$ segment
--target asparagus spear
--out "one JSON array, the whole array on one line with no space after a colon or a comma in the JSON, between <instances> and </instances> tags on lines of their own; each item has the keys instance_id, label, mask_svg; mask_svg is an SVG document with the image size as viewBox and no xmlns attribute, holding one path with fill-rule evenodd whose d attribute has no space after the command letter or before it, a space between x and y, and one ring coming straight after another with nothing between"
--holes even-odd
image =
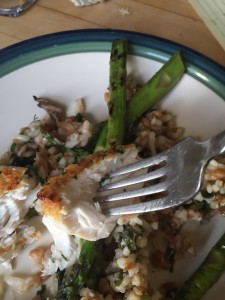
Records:
<instances>
[{"instance_id":1,"label":"asparagus spear","mask_svg":"<svg viewBox=\"0 0 225 300\"><path fill-rule=\"evenodd\" d=\"M99 151L103 151L106 150L107 135L108 129L108 125L109 124L105 123L102 129L95 146L94 151L95 152Z\"/></svg>"},{"instance_id":2,"label":"asparagus spear","mask_svg":"<svg viewBox=\"0 0 225 300\"><path fill-rule=\"evenodd\" d=\"M172 56L154 76L146 82L136 95L131 98L127 105L126 112L126 125L128 134L136 121L154 105L155 105L157 101L161 100L181 78L185 70L185 67L179 52L178 52ZM104 148L104 141L106 138L107 132L107 128L104 127L102 131L101 140L100 142L101 148L98 149L102 149L102 145Z\"/></svg>"},{"instance_id":3,"label":"asparagus spear","mask_svg":"<svg viewBox=\"0 0 225 300\"><path fill-rule=\"evenodd\" d=\"M126 127L129 131L133 125L139 117L140 117L146 112L159 100L167 93L171 90L171 89L179 80L185 71L185 67L179 52L178 52L172 56L153 77L137 92L127 104L126 123Z\"/></svg>"},{"instance_id":4,"label":"asparagus spear","mask_svg":"<svg viewBox=\"0 0 225 300\"><path fill-rule=\"evenodd\" d=\"M113 143L122 143L123 135L121 132L124 128L125 105L124 102L125 100L124 91L126 87L124 82L126 74L126 51L126 41L122 40L116 40L113 44L112 48L110 69L111 103L109 104L111 111L110 117L108 123L104 124L103 129L98 139L94 148L94 151L105 150ZM76 263L66 270L60 283L56 299L65 299L69 300L75 299L79 294L80 287L83 287L87 280L91 268L97 256L97 243L92 241L82 240L82 248L78 259ZM90 275L89 280L94 282ZM97 273L92 272L92 275ZM106 135L107 131L109 135Z\"/></svg>"},{"instance_id":5,"label":"asparagus spear","mask_svg":"<svg viewBox=\"0 0 225 300\"><path fill-rule=\"evenodd\" d=\"M59 287L58 292L56 298L57 300L62 299L71 300L75 300L79 293L80 288L83 286L87 279L88 274L96 256L96 243L91 241L84 240L80 240L82 241L82 246L80 254L78 259L76 263L72 266L66 269L63 278Z\"/></svg>"},{"instance_id":6,"label":"asparagus spear","mask_svg":"<svg viewBox=\"0 0 225 300\"><path fill-rule=\"evenodd\" d=\"M190 279L185 282L183 286L178 293L175 299L178 300L197 300L201 299L206 292L213 286L223 273L225 269L225 233L223 235L213 248L211 250L202 264L191 277Z\"/></svg>"},{"instance_id":7,"label":"asparagus spear","mask_svg":"<svg viewBox=\"0 0 225 300\"><path fill-rule=\"evenodd\" d=\"M126 69L127 47L127 40L115 40L112 45L110 60L110 71L109 100L108 104L109 112L108 126L107 141L107 148L117 143L121 144L123 140L124 134L125 123L126 109Z\"/></svg>"},{"instance_id":8,"label":"asparagus spear","mask_svg":"<svg viewBox=\"0 0 225 300\"><path fill-rule=\"evenodd\" d=\"M127 42L124 40L115 40L112 45L111 55L110 60L110 100L108 105L109 107L109 117L108 121L104 126L95 147L94 151L107 150L111 145L116 144L122 144L124 137L125 122L126 106L126 66L127 46ZM97 280L96 276L100 274L103 268L97 268L95 263L92 267L97 269L90 271L88 280L91 285L96 285ZM96 263L98 263L97 259Z\"/></svg>"}]
</instances>

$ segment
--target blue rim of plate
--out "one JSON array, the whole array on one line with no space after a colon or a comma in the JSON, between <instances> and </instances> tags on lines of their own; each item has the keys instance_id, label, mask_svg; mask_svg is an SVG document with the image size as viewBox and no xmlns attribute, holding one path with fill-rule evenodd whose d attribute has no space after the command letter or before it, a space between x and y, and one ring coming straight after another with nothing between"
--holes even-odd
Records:
<instances>
[{"instance_id":1,"label":"blue rim of plate","mask_svg":"<svg viewBox=\"0 0 225 300\"><path fill-rule=\"evenodd\" d=\"M219 64L207 57L189 48L174 42L158 37L136 32L130 31L103 29L85 29L83 30L76 30L59 32L45 35L26 40L0 50L0 78L20 68L38 61L66 54L86 52L110 52L112 41L119 38L127 39L129 43L129 54L135 55L155 60L164 63L176 52L180 51L186 66L186 73L203 83L225 100L225 67Z\"/></svg>"}]
</instances>

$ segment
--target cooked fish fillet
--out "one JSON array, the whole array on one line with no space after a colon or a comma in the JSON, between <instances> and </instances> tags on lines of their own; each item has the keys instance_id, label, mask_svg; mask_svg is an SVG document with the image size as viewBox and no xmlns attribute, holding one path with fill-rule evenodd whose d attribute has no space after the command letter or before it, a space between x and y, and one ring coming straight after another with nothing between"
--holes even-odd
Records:
<instances>
[{"instance_id":1,"label":"cooked fish fillet","mask_svg":"<svg viewBox=\"0 0 225 300\"><path fill-rule=\"evenodd\" d=\"M19 201L10 200L8 201L4 201L0 202L0 238L2 237L6 237L7 235L12 233L18 226L21 222L21 220L20 216L22 215L23 207L22 203Z\"/></svg>"},{"instance_id":2,"label":"cooked fish fillet","mask_svg":"<svg viewBox=\"0 0 225 300\"><path fill-rule=\"evenodd\" d=\"M34 187L33 179L29 178L26 174L27 169L25 168L5 166L1 166L0 169L0 238L5 237L13 232L23 220L23 219L32 203L36 199L36 195L40 187Z\"/></svg>"},{"instance_id":3,"label":"cooked fish fillet","mask_svg":"<svg viewBox=\"0 0 225 300\"><path fill-rule=\"evenodd\" d=\"M97 152L89 156L82 159L79 165L75 164L67 167L64 174L60 176L52 178L47 183L37 195L38 199L36 203L36 208L45 218L49 218L53 225L63 230L70 235L74 235L87 240L96 240L107 237L112 231L116 223L116 217L105 216L94 204L93 201L100 181L108 172L125 165L135 162L138 158L138 149L133 145L127 146L119 146L113 150L102 152Z\"/></svg>"},{"instance_id":4,"label":"cooked fish fillet","mask_svg":"<svg viewBox=\"0 0 225 300\"><path fill-rule=\"evenodd\" d=\"M21 249L25 246L32 243L33 242L41 237L41 235L34 227L26 226L28 225L24 225L22 226L21 226L10 235L6 236L8 237L1 238L0 243L0 263L2 263L17 256Z\"/></svg>"},{"instance_id":5,"label":"cooked fish fillet","mask_svg":"<svg viewBox=\"0 0 225 300\"><path fill-rule=\"evenodd\" d=\"M0 166L0 197L5 196L14 198L17 200L24 200L26 197L26 193L29 187L29 183L25 174L27 170L26 168L18 167L4 166Z\"/></svg>"},{"instance_id":6,"label":"cooked fish fillet","mask_svg":"<svg viewBox=\"0 0 225 300\"><path fill-rule=\"evenodd\" d=\"M45 258L45 261L43 261L44 268L42 271L42 275L48 275L55 274L59 270L63 270L68 267L74 264L80 252L80 246L79 239L71 235L53 225L51 220L49 218L43 217L43 222L48 229L51 234L53 238L54 242L51 246L51 252L49 256Z\"/></svg>"},{"instance_id":7,"label":"cooked fish fillet","mask_svg":"<svg viewBox=\"0 0 225 300\"><path fill-rule=\"evenodd\" d=\"M27 169L25 168L6 166L1 166L0 169L0 263L2 263L17 256L21 249L25 246L31 243L41 236L34 228L23 225L24 218L29 209L36 197L39 187L34 187L33 179L29 178L26 174Z\"/></svg>"}]
</instances>

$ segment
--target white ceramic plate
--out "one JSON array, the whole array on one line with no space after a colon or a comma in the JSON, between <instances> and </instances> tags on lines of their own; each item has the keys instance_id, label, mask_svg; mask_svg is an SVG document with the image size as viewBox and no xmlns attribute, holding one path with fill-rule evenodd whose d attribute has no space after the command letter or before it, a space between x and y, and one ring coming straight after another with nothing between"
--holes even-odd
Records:
<instances>
[{"instance_id":1,"label":"white ceramic plate","mask_svg":"<svg viewBox=\"0 0 225 300\"><path fill-rule=\"evenodd\" d=\"M107 118L107 108L102 96L107 89L109 77L109 59L112 40L118 38L126 38L129 42L128 74L133 77L144 82L150 78L173 53L180 50L187 66L187 70L181 81L165 98L161 103L163 107L173 112L177 117L178 125L186 128L186 135L195 135L207 138L225 129L225 71L223 67L195 52L174 43L154 37L136 33L121 31L97 30L82 30L54 34L37 38L14 45L0 51L0 141L0 154L7 150L13 138L18 132L20 128L31 122L35 114L41 118L43 111L37 107L32 96L45 97L53 99L66 105L68 112L72 112L73 100L84 97L88 113L97 121ZM189 233L200 250L197 257L181 260L176 264L174 274L167 272L161 272L158 277L154 273L154 278L158 280L170 280L177 279L179 283L189 277L192 272L201 262L211 247L225 231L225 220L221 217L213 220L209 225L193 226ZM225 275L218 282L205 296L204 300L216 299L223 300L225 291L224 283Z\"/></svg>"}]
</instances>

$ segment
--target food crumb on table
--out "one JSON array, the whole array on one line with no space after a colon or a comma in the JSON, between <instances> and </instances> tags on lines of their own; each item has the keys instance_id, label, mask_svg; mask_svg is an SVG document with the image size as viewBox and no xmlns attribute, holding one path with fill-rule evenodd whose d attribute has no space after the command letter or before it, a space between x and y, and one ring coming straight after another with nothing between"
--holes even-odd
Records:
<instances>
[{"instance_id":1,"label":"food crumb on table","mask_svg":"<svg viewBox=\"0 0 225 300\"><path fill-rule=\"evenodd\" d=\"M130 15L130 12L128 8L120 8L118 9L119 11L123 16Z\"/></svg>"}]
</instances>

